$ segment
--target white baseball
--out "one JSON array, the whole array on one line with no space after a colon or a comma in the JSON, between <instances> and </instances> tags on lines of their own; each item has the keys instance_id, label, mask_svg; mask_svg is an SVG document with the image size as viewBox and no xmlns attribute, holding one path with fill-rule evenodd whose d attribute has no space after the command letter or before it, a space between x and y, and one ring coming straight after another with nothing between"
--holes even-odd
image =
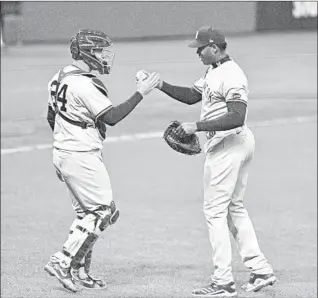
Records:
<instances>
[{"instance_id":1,"label":"white baseball","mask_svg":"<svg viewBox=\"0 0 318 298\"><path fill-rule=\"evenodd\" d=\"M149 77L149 75L146 71L142 70L141 70L137 72L136 75L136 83L141 82L139 81L143 81Z\"/></svg>"}]
</instances>

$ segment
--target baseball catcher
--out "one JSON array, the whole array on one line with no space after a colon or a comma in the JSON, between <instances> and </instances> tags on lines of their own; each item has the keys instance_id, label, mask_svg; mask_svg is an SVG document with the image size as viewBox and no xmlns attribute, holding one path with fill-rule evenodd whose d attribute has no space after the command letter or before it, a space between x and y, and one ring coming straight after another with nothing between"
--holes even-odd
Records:
<instances>
[{"instance_id":1,"label":"baseball catcher","mask_svg":"<svg viewBox=\"0 0 318 298\"><path fill-rule=\"evenodd\" d=\"M106 288L106 282L100 278L90 275L90 269L93 249L101 234L118 220L119 212L114 201L109 174L104 163L102 151L104 141L107 137L106 128L113 126L127 117L136 107L159 83L159 74L151 74L138 83L137 89L130 98L118 105L114 106L109 96L108 90L99 76L110 74L115 54L112 49L113 42L107 34L97 30L83 29L70 39L70 50L73 60L72 64L65 66L55 74L48 84L49 95L47 120L53 132L53 164L59 179L64 182L70 196L76 216L71 226L68 237L59 251L53 254L44 268L46 272L55 277L68 290L75 292L82 288L89 289L102 289Z\"/></svg>"}]
</instances>

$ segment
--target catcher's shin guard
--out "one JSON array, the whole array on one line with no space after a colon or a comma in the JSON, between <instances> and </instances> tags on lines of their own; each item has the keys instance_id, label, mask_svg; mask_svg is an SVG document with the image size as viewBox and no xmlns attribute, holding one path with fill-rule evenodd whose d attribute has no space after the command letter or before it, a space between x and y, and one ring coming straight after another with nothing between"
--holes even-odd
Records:
<instances>
[{"instance_id":1,"label":"catcher's shin guard","mask_svg":"<svg viewBox=\"0 0 318 298\"><path fill-rule=\"evenodd\" d=\"M63 247L63 253L68 256L72 259L71 264L72 267L77 267L90 249L91 249L96 242L99 236L100 231L97 227L97 223L100 221L99 217L93 214L87 214L84 218L78 221L77 224L73 230L73 233L70 233L68 238Z\"/></svg>"},{"instance_id":2,"label":"catcher's shin guard","mask_svg":"<svg viewBox=\"0 0 318 298\"><path fill-rule=\"evenodd\" d=\"M98 238L100 233L105 230L108 225L114 224L117 220L119 216L119 211L117 210L114 202L112 202L110 206L102 206L97 210L93 212L86 214L82 219L77 221L75 220L71 228L73 232L69 234L68 240L65 243L63 249L64 254L68 256L72 259L71 264L72 267L77 268L80 266L81 262L86 255L92 248Z\"/></svg>"},{"instance_id":3,"label":"catcher's shin guard","mask_svg":"<svg viewBox=\"0 0 318 298\"><path fill-rule=\"evenodd\" d=\"M90 270L92 259L92 249L90 249L86 255L84 261L84 270L86 274L88 274Z\"/></svg>"},{"instance_id":4,"label":"catcher's shin guard","mask_svg":"<svg viewBox=\"0 0 318 298\"><path fill-rule=\"evenodd\" d=\"M93 233L90 233L82 244L79 248L75 255L73 257L72 256L71 267L76 268L78 268L81 264L81 262L86 255L89 250L92 249L92 248L96 242L99 236Z\"/></svg>"},{"instance_id":5,"label":"catcher's shin guard","mask_svg":"<svg viewBox=\"0 0 318 298\"><path fill-rule=\"evenodd\" d=\"M77 270L79 275L83 278L86 278L90 271L91 264L92 260L92 254L93 248L91 248L86 254L84 258L79 262L77 261L73 261L72 266L72 267L75 271Z\"/></svg>"}]
</instances>

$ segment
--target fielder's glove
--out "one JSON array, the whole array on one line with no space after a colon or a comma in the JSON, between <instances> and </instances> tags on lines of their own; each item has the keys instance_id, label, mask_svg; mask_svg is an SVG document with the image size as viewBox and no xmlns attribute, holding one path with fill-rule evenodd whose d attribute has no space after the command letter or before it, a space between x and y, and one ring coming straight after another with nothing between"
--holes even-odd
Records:
<instances>
[{"instance_id":1,"label":"fielder's glove","mask_svg":"<svg viewBox=\"0 0 318 298\"><path fill-rule=\"evenodd\" d=\"M170 147L174 150L180 153L187 155L195 155L200 153L201 152L201 148L198 136L195 134L187 135L189 134L181 133L181 134L177 132L177 128L182 124L178 121L173 121L166 129L164 132L163 138Z\"/></svg>"}]
</instances>

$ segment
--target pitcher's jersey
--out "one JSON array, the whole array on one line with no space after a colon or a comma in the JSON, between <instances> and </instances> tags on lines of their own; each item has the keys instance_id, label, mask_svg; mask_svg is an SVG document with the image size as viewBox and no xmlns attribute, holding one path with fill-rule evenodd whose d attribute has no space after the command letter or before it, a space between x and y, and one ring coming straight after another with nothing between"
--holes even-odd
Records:
<instances>
[{"instance_id":1,"label":"pitcher's jersey","mask_svg":"<svg viewBox=\"0 0 318 298\"><path fill-rule=\"evenodd\" d=\"M233 60L229 60L215 68L211 65L207 70L204 76L194 83L193 88L202 94L202 103L200 119L201 121L214 119L228 112L226 103L230 101L240 101L247 104L248 98L248 81L243 71ZM208 140L205 146L206 150L218 143L226 136L235 133L243 128L238 128L226 131L208 132L206 135Z\"/></svg>"},{"instance_id":2,"label":"pitcher's jersey","mask_svg":"<svg viewBox=\"0 0 318 298\"><path fill-rule=\"evenodd\" d=\"M89 126L85 129L68 122L57 113L55 119L55 124L53 136L53 146L57 148L72 151L89 151L103 148L103 141L104 139L97 128L95 128L95 119L100 115L112 108L112 104L108 97L106 88L100 80L92 74L84 72L77 74L72 74L63 78L58 86L57 81L60 73L56 73L48 85L49 96L48 103L54 110L59 109L57 110L69 119L79 122L87 122ZM63 69L64 74L79 69L75 66L69 65ZM54 95L57 91L57 101Z\"/></svg>"}]
</instances>

